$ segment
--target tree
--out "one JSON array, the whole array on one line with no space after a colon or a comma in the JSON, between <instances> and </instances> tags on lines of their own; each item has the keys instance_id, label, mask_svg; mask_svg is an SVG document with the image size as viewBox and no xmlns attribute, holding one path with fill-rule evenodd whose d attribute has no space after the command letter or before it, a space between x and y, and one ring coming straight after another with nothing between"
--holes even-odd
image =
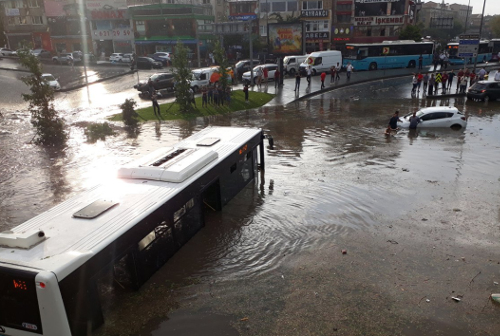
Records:
<instances>
[{"instance_id":1,"label":"tree","mask_svg":"<svg viewBox=\"0 0 500 336\"><path fill-rule=\"evenodd\" d=\"M225 50L221 47L220 41L216 41L214 51L214 57L216 62L219 66L219 70L218 71L220 75L219 82L219 83L222 87L223 92L226 92L226 88L228 87L228 73L227 69L229 66L227 58L225 54Z\"/></svg>"},{"instance_id":2,"label":"tree","mask_svg":"<svg viewBox=\"0 0 500 336\"><path fill-rule=\"evenodd\" d=\"M490 27L493 32L493 34L495 38L499 38L500 36L500 15L497 15L493 17L490 22Z\"/></svg>"},{"instance_id":3,"label":"tree","mask_svg":"<svg viewBox=\"0 0 500 336\"><path fill-rule=\"evenodd\" d=\"M136 129L138 125L138 115L135 110L135 108L137 104L134 99L126 99L124 103L120 105L120 107L122 111L122 118L124 122L125 125L130 129Z\"/></svg>"},{"instance_id":4,"label":"tree","mask_svg":"<svg viewBox=\"0 0 500 336\"><path fill-rule=\"evenodd\" d=\"M35 143L47 146L61 146L65 145L67 138L64 122L59 116L53 105L54 97L54 91L46 82L42 77L42 67L38 58L30 53L26 48L18 51L19 60L21 65L29 70L32 74L22 78L22 81L29 86L31 93L27 94L22 94L24 100L29 102L29 110L31 114L31 123L36 128Z\"/></svg>"},{"instance_id":5,"label":"tree","mask_svg":"<svg viewBox=\"0 0 500 336\"><path fill-rule=\"evenodd\" d=\"M417 42L421 41L422 40L422 36L420 28L416 25L407 25L401 32L399 36L400 41L401 40L413 40Z\"/></svg>"},{"instance_id":6,"label":"tree","mask_svg":"<svg viewBox=\"0 0 500 336\"><path fill-rule=\"evenodd\" d=\"M178 41L175 49L173 61L173 65L175 69L174 77L175 79L175 101L179 106L181 112L187 112L192 109L191 102L191 94L192 96L189 80L191 76L191 71L188 66L188 49L179 41Z\"/></svg>"}]
</instances>

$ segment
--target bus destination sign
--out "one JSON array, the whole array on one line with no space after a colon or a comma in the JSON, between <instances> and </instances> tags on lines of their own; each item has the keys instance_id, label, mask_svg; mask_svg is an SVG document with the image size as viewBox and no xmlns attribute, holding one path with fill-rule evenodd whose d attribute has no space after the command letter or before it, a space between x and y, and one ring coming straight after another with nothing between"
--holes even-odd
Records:
<instances>
[{"instance_id":1,"label":"bus destination sign","mask_svg":"<svg viewBox=\"0 0 500 336\"><path fill-rule=\"evenodd\" d=\"M468 35L460 35L459 45L458 52L458 57L476 57L477 55L480 40L479 35L475 34L472 34Z\"/></svg>"}]
</instances>

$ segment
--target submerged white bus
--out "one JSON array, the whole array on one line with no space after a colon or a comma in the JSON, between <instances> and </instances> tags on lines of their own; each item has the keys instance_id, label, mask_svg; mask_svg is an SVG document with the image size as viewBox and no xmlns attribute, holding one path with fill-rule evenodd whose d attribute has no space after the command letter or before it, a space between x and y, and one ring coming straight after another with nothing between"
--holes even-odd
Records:
<instances>
[{"instance_id":1,"label":"submerged white bus","mask_svg":"<svg viewBox=\"0 0 500 336\"><path fill-rule=\"evenodd\" d=\"M119 169L116 178L86 191L8 231L0 233L0 335L31 336L35 335L66 336L88 335L104 322L98 287L103 278L119 279L120 283L126 283L137 289L204 225L204 212L219 210L256 177L258 169L264 170L263 132L259 129L228 127L209 127L170 147L163 148L140 160Z\"/></svg>"}]
</instances>

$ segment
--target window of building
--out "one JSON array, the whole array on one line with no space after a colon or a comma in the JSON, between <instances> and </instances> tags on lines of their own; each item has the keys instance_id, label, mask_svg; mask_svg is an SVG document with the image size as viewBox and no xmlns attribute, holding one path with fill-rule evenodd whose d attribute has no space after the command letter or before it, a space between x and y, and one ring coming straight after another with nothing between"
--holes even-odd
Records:
<instances>
[{"instance_id":1,"label":"window of building","mask_svg":"<svg viewBox=\"0 0 500 336\"><path fill-rule=\"evenodd\" d=\"M271 4L272 3L261 3L260 6L260 12L265 13L266 13L270 12Z\"/></svg>"},{"instance_id":2,"label":"window of building","mask_svg":"<svg viewBox=\"0 0 500 336\"><path fill-rule=\"evenodd\" d=\"M30 17L26 16L20 16L16 17L16 25L26 25L31 23L30 21Z\"/></svg>"},{"instance_id":3,"label":"window of building","mask_svg":"<svg viewBox=\"0 0 500 336\"><path fill-rule=\"evenodd\" d=\"M305 27L306 25L306 32L314 32L325 31L329 31L328 22L327 20L323 21L307 21Z\"/></svg>"},{"instance_id":4,"label":"window of building","mask_svg":"<svg viewBox=\"0 0 500 336\"><path fill-rule=\"evenodd\" d=\"M290 12L299 10L298 9L298 5L297 1L288 1L287 4L287 5L288 8L286 9Z\"/></svg>"},{"instance_id":5,"label":"window of building","mask_svg":"<svg viewBox=\"0 0 500 336\"><path fill-rule=\"evenodd\" d=\"M29 0L29 7L32 8L38 8L40 7L40 3L39 0Z\"/></svg>"},{"instance_id":6,"label":"window of building","mask_svg":"<svg viewBox=\"0 0 500 336\"><path fill-rule=\"evenodd\" d=\"M253 4L249 3L241 3L239 4L235 4L234 7L235 13L253 13Z\"/></svg>"},{"instance_id":7,"label":"window of building","mask_svg":"<svg viewBox=\"0 0 500 336\"><path fill-rule=\"evenodd\" d=\"M303 2L302 3L302 8L303 10L314 9L323 9L323 1L305 1Z\"/></svg>"},{"instance_id":8,"label":"window of building","mask_svg":"<svg viewBox=\"0 0 500 336\"><path fill-rule=\"evenodd\" d=\"M17 8L16 5L17 4L15 0L11 1L9 1L5 3L5 7L8 8Z\"/></svg>"},{"instance_id":9,"label":"window of building","mask_svg":"<svg viewBox=\"0 0 500 336\"><path fill-rule=\"evenodd\" d=\"M261 37L262 36L267 36L267 25L261 25L259 27Z\"/></svg>"},{"instance_id":10,"label":"window of building","mask_svg":"<svg viewBox=\"0 0 500 336\"><path fill-rule=\"evenodd\" d=\"M337 5L337 11L351 11L352 9L352 4L341 4Z\"/></svg>"},{"instance_id":11,"label":"window of building","mask_svg":"<svg viewBox=\"0 0 500 336\"><path fill-rule=\"evenodd\" d=\"M31 17L32 19L32 24L39 25L43 24L43 20L42 16L33 16Z\"/></svg>"},{"instance_id":12,"label":"window of building","mask_svg":"<svg viewBox=\"0 0 500 336\"><path fill-rule=\"evenodd\" d=\"M25 0L16 0L16 8L27 8L27 4Z\"/></svg>"},{"instance_id":13,"label":"window of building","mask_svg":"<svg viewBox=\"0 0 500 336\"><path fill-rule=\"evenodd\" d=\"M272 11L275 12L285 12L286 10L286 2L272 2Z\"/></svg>"},{"instance_id":14,"label":"window of building","mask_svg":"<svg viewBox=\"0 0 500 336\"><path fill-rule=\"evenodd\" d=\"M7 22L8 25L16 25L16 18L14 17L8 17Z\"/></svg>"},{"instance_id":15,"label":"window of building","mask_svg":"<svg viewBox=\"0 0 500 336\"><path fill-rule=\"evenodd\" d=\"M337 23L350 23L351 21L351 15L337 15Z\"/></svg>"},{"instance_id":16,"label":"window of building","mask_svg":"<svg viewBox=\"0 0 500 336\"><path fill-rule=\"evenodd\" d=\"M202 0L202 4L210 4L210 0Z\"/></svg>"}]
</instances>

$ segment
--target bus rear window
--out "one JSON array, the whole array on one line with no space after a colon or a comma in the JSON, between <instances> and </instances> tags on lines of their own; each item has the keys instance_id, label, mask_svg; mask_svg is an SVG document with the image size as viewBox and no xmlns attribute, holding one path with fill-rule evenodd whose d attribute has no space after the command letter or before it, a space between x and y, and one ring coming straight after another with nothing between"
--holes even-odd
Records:
<instances>
[{"instance_id":1,"label":"bus rear window","mask_svg":"<svg viewBox=\"0 0 500 336\"><path fill-rule=\"evenodd\" d=\"M35 279L36 273L19 270L15 270L8 268L0 267L0 291L1 295L0 304L0 326L8 327L39 334L42 334L42 328L38 302L35 284Z\"/></svg>"}]
</instances>

